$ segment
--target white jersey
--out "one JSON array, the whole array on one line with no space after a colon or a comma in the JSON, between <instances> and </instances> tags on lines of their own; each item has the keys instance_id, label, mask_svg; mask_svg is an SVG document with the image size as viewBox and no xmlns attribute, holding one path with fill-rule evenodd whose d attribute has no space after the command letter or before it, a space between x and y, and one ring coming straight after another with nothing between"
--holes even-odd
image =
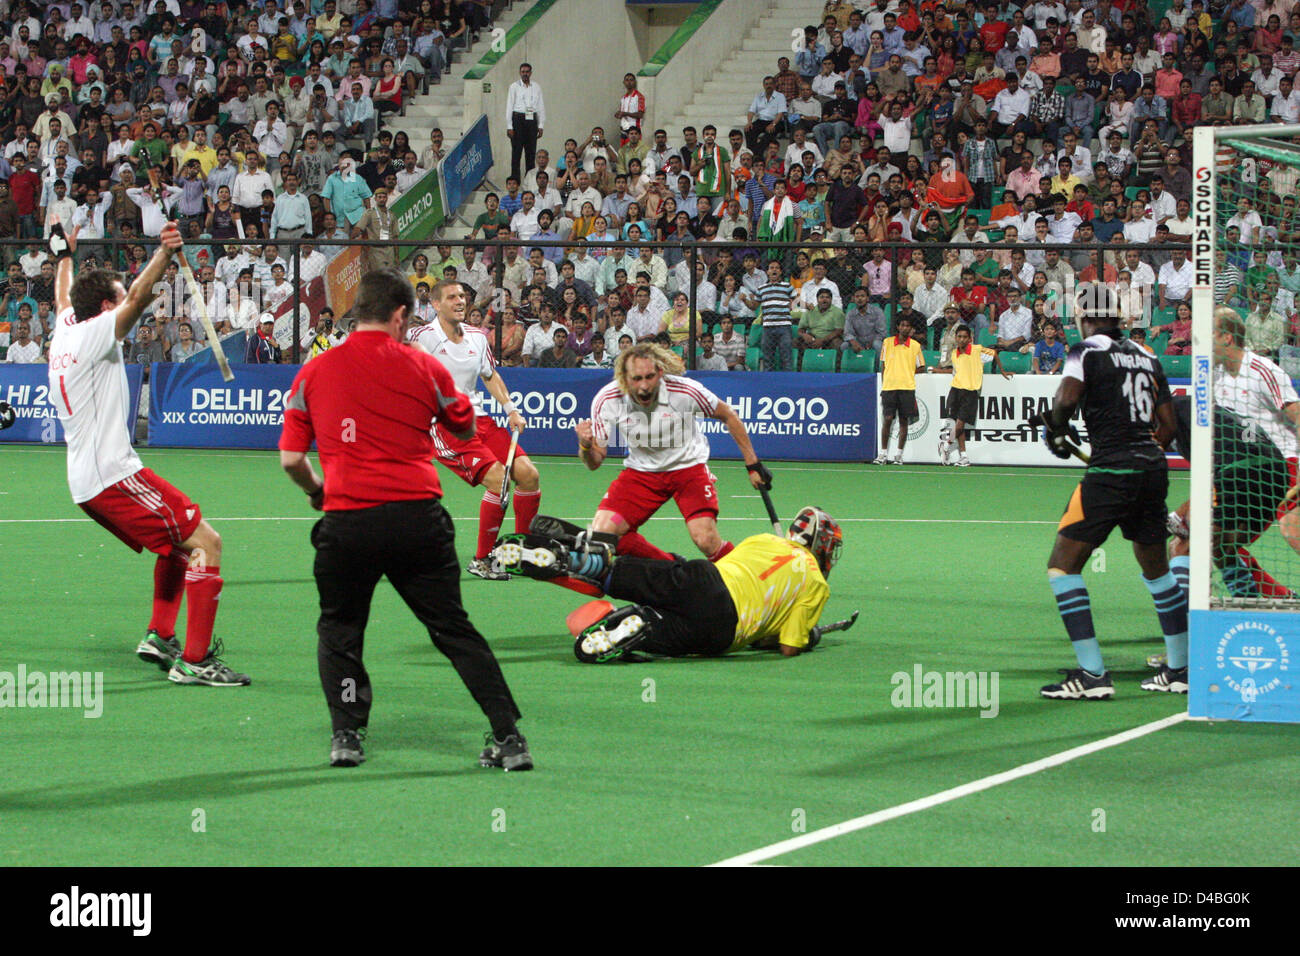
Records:
<instances>
[{"instance_id":1,"label":"white jersey","mask_svg":"<svg viewBox=\"0 0 1300 956\"><path fill-rule=\"evenodd\" d=\"M108 487L138 472L144 466L131 445L131 424L129 420L129 391L123 352L116 334L116 310L106 311L85 322L76 322L71 307L58 314L50 347L49 379L50 399L56 406L65 432L68 454L68 480L73 502L86 503Z\"/></svg>"},{"instance_id":2,"label":"white jersey","mask_svg":"<svg viewBox=\"0 0 1300 956\"><path fill-rule=\"evenodd\" d=\"M484 329L463 324L462 342L453 342L444 331L439 321L436 319L428 324L412 328L408 333L408 342L434 356L446 367L458 389L470 398L477 414L482 414L482 397L476 386L480 376L485 383L495 375L495 364L490 347L488 334Z\"/></svg>"},{"instance_id":3,"label":"white jersey","mask_svg":"<svg viewBox=\"0 0 1300 956\"><path fill-rule=\"evenodd\" d=\"M656 404L652 409L645 409L621 391L617 382L612 382L601 389L593 399L591 413L594 441L605 448L611 443L628 445L624 467L647 472L664 472L691 467L708 461L709 445L696 420L701 416L713 417L720 400L704 386L683 377L663 374Z\"/></svg>"},{"instance_id":4,"label":"white jersey","mask_svg":"<svg viewBox=\"0 0 1300 956\"><path fill-rule=\"evenodd\" d=\"M1300 400L1289 376L1273 361L1245 349L1237 374L1231 374L1225 366L1217 368L1215 374L1215 403L1239 416L1245 424L1254 423L1268 436L1285 458L1296 459L1298 452L1296 429L1285 413L1286 406Z\"/></svg>"}]
</instances>

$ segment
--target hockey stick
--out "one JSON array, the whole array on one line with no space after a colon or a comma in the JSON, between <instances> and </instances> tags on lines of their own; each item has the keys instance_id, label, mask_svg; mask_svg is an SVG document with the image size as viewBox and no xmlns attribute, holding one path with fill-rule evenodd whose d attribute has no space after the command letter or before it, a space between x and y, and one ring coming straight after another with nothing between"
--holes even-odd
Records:
<instances>
[{"instance_id":1,"label":"hockey stick","mask_svg":"<svg viewBox=\"0 0 1300 956\"><path fill-rule=\"evenodd\" d=\"M773 533L779 536L784 534L781 524L771 499L769 491L764 488L758 488L760 494L773 528Z\"/></svg>"},{"instance_id":2,"label":"hockey stick","mask_svg":"<svg viewBox=\"0 0 1300 956\"><path fill-rule=\"evenodd\" d=\"M852 627L859 615L859 611L855 610L849 618L829 624L814 626L809 633L809 648L815 647L820 641L824 634L839 631L846 631Z\"/></svg>"},{"instance_id":3,"label":"hockey stick","mask_svg":"<svg viewBox=\"0 0 1300 956\"><path fill-rule=\"evenodd\" d=\"M1066 440L1062 440L1061 443L1073 456L1085 464L1090 464L1090 455Z\"/></svg>"},{"instance_id":4,"label":"hockey stick","mask_svg":"<svg viewBox=\"0 0 1300 956\"><path fill-rule=\"evenodd\" d=\"M504 466L505 470L499 495L503 512L507 507L511 498L512 488L512 470L517 450L519 434L517 430L512 429L512 436L507 458Z\"/></svg>"},{"instance_id":5,"label":"hockey stick","mask_svg":"<svg viewBox=\"0 0 1300 956\"><path fill-rule=\"evenodd\" d=\"M182 251L178 258L179 266L193 299L197 304L202 325L209 340L223 379L228 382L233 380L234 376L214 326L209 316L203 295L190 266Z\"/></svg>"}]
</instances>

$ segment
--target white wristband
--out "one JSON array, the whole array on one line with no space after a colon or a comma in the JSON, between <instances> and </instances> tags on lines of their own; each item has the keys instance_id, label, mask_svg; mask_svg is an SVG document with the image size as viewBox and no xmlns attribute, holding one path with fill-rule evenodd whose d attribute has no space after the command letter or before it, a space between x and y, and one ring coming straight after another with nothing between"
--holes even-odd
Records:
<instances>
[{"instance_id":1,"label":"white wristband","mask_svg":"<svg viewBox=\"0 0 1300 956\"><path fill-rule=\"evenodd\" d=\"M504 411L507 415L517 412L517 406L512 402L508 402L502 406Z\"/></svg>"}]
</instances>

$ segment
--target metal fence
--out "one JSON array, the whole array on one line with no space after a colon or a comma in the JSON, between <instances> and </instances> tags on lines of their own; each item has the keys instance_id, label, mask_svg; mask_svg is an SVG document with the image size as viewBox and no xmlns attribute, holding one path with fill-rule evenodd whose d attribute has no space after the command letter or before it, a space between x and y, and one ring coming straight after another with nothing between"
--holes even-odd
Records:
<instances>
[{"instance_id":1,"label":"metal fence","mask_svg":"<svg viewBox=\"0 0 1300 956\"><path fill-rule=\"evenodd\" d=\"M752 255L759 270L776 260L785 278L800 288L814 277L821 262L846 314L855 289L866 286L870 303L882 309L891 327L912 294L915 308L918 271L934 267L938 285L957 289L964 269L975 271L975 285L1006 288L1005 269L1031 310L1043 299L1043 310L1064 329L1071 328L1078 310L1107 288L1125 326L1144 328L1173 321L1181 290L1152 281L1164 263L1189 247L1183 243L1053 243L989 241L880 242L622 241L482 239L399 241L291 238L244 240L205 239L185 248L205 289L205 300L214 323L230 322L231 298L251 299L258 312L279 308L288 314L283 344L288 360L301 362L306 332L317 322L315 311L303 309L309 293L304 282L295 281L308 265L325 279L327 302L340 296L325 273L340 257L360 255L361 268L408 262L410 275L421 253L430 259L427 272L430 285L451 276L471 287L484 324L495 332L498 353L502 343L502 314L508 306L523 307L517 293L533 283L516 263L540 256L550 297L561 295L565 260L576 262L584 275L592 275L594 261L600 279L582 295L594 330L604 332L610 291L625 293L639 278L629 273L624 286L612 290L618 267L640 273L639 260L656 288L668 295L687 293L687 335L673 335L690 369L696 366L698 337L718 324L722 313L700 301L701 294L723 295L728 272L744 287L746 257ZM107 266L131 277L155 248L147 238L117 238L78 243L78 267ZM158 289L158 308L171 317L197 318L197 309L183 283L175 279ZM235 293L215 289L217 282L227 285L234 266L221 261L234 246L254 272L254 283ZM0 239L6 263L17 262L24 251L45 247L40 240ZM266 253L269 246L283 263L287 288L274 282ZM936 348L943 320L928 314L924 335L927 346ZM996 324L997 314L981 306L977 332ZM714 289L687 279L701 270ZM465 250L474 250L474 268L465 270ZM750 326L756 319L739 316L737 326ZM889 263L886 280L880 280L882 262ZM346 321L346 309L336 309L338 322ZM444 273L444 260L458 271ZM609 269L609 256L620 264Z\"/></svg>"}]
</instances>

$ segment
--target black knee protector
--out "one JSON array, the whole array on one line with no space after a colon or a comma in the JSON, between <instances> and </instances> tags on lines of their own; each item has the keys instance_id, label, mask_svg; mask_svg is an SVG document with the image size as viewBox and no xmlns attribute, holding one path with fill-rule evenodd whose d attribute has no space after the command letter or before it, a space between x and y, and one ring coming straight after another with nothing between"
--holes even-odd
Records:
<instances>
[{"instance_id":1,"label":"black knee protector","mask_svg":"<svg viewBox=\"0 0 1300 956\"><path fill-rule=\"evenodd\" d=\"M583 630L575 640L574 649L576 658L582 663L605 663L617 660L644 643L654 635L655 625L662 621L660 613L651 606L633 604L616 609ZM615 632L627 619L635 616L642 620L642 627L634 634L621 641L607 652L592 654L583 649L583 641L596 630L603 629L608 632Z\"/></svg>"}]
</instances>

